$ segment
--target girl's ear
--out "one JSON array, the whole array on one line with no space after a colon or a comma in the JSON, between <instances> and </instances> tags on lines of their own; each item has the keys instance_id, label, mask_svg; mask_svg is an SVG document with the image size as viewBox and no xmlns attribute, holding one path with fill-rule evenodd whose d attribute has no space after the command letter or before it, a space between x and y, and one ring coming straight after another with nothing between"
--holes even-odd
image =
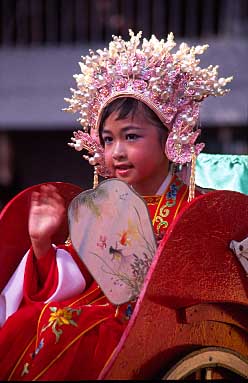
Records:
<instances>
[{"instance_id":1,"label":"girl's ear","mask_svg":"<svg viewBox=\"0 0 248 383\"><path fill-rule=\"evenodd\" d=\"M162 147L165 154L166 154L166 144L168 136L168 133L169 132L165 131L162 137L161 143L162 141Z\"/></svg>"},{"instance_id":2,"label":"girl's ear","mask_svg":"<svg viewBox=\"0 0 248 383\"><path fill-rule=\"evenodd\" d=\"M163 141L163 149L166 154L166 145L167 137L169 136L166 135Z\"/></svg>"}]
</instances>

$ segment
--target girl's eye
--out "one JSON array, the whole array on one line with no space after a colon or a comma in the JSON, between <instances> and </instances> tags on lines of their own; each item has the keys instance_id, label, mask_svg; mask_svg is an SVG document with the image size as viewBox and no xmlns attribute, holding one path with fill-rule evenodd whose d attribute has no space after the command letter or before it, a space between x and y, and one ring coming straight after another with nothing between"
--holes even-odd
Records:
<instances>
[{"instance_id":1,"label":"girl's eye","mask_svg":"<svg viewBox=\"0 0 248 383\"><path fill-rule=\"evenodd\" d=\"M136 134L134 133L130 133L126 135L126 139L129 141L133 141L139 138L140 137Z\"/></svg>"},{"instance_id":2,"label":"girl's eye","mask_svg":"<svg viewBox=\"0 0 248 383\"><path fill-rule=\"evenodd\" d=\"M108 144L112 142L113 140L114 139L110 136L106 136L102 138L104 139L103 140L105 144Z\"/></svg>"}]
</instances>

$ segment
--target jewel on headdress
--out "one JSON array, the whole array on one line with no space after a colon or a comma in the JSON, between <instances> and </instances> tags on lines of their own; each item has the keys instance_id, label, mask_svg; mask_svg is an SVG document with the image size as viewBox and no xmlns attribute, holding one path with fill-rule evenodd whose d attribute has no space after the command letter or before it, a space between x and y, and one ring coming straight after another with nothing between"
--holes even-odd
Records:
<instances>
[{"instance_id":1,"label":"jewel on headdress","mask_svg":"<svg viewBox=\"0 0 248 383\"><path fill-rule=\"evenodd\" d=\"M224 88L232 79L232 77L218 79L218 66L210 66L202 69L199 65L200 61L196 56L203 54L209 45L190 47L185 43L180 44L179 49L174 53L170 52L176 45L173 34L169 34L166 41L157 39L154 35L148 40L144 38L141 45L140 42L142 33L140 32L136 35L130 30L130 41L125 41L120 37L114 36L109 45L109 49L98 50L94 53L91 49L88 56L83 57L80 64L81 74L74 75L77 85L77 90L71 89L72 97L64 99L70 104L64 110L70 112L79 112L80 116L79 120L85 132L93 131L97 135L103 109L112 101L119 97L133 97L145 103L154 111L169 130L169 134L166 146L166 152L168 159L176 163L183 164L191 161L193 152L197 155L202 149L205 144L194 144L200 132L194 130L199 118L199 105L208 96L220 96L226 94L229 90Z\"/></svg>"}]
</instances>

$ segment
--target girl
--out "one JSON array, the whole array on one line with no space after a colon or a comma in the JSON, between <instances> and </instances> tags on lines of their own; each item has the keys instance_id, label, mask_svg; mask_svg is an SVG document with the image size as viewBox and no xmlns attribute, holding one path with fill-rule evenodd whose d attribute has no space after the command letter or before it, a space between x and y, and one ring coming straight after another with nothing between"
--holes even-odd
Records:
<instances>
[{"instance_id":1,"label":"girl","mask_svg":"<svg viewBox=\"0 0 248 383\"><path fill-rule=\"evenodd\" d=\"M169 161L181 163L190 162L203 146L194 145L197 134L192 130L198 116L199 92L193 96L181 85L187 81L193 83L193 79L178 64L181 55L176 56L174 65L169 50L174 46L170 35L166 43L157 41L154 37L148 42L144 42L141 52L137 50L140 34L135 37L131 32L130 42L125 44L120 38L115 38L108 51L99 51L99 57L92 55L82 67L84 84L81 76L77 77L79 89L71 100L71 111L79 110L82 116L81 123L95 131L104 151L104 166L111 177L116 177L126 182L145 198L157 238L161 239L180 209L187 203L188 186L169 171ZM63 200L54 186L44 185L39 192L33 192L29 217L29 233L32 245L1 295L0 366L0 379L5 380L73 380L96 379L107 364L121 337L131 315L135 302L130 302L117 307L110 303L86 269L69 242L57 247L52 245L51 238L59 228L65 212ZM208 72L204 71L203 98L217 88L208 81ZM96 143L93 155L99 162L101 148ZM85 139L92 143L91 136L85 132L80 147L86 146ZM76 147L80 142L80 136L76 134L72 145ZM189 60L188 49L179 53ZM165 82L165 68L171 77ZM195 68L193 58L190 67ZM94 161L95 166L103 163ZM201 78L198 70L198 84Z\"/></svg>"}]
</instances>

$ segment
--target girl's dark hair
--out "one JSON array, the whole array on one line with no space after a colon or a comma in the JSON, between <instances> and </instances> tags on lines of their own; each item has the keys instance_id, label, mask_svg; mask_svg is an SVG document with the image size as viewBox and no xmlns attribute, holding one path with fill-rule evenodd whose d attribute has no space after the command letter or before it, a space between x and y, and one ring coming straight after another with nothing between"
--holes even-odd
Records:
<instances>
[{"instance_id":1,"label":"girl's dark hair","mask_svg":"<svg viewBox=\"0 0 248 383\"><path fill-rule=\"evenodd\" d=\"M102 137L102 133L105 121L113 112L119 112L117 120L122 120L129 116L133 119L138 109L142 110L147 118L151 123L159 128L159 139L164 140L167 136L167 130L165 126L158 117L153 110L149 108L146 104L134 98L130 97L121 97L116 99L104 108L99 126L99 136L101 144L104 145Z\"/></svg>"}]
</instances>

